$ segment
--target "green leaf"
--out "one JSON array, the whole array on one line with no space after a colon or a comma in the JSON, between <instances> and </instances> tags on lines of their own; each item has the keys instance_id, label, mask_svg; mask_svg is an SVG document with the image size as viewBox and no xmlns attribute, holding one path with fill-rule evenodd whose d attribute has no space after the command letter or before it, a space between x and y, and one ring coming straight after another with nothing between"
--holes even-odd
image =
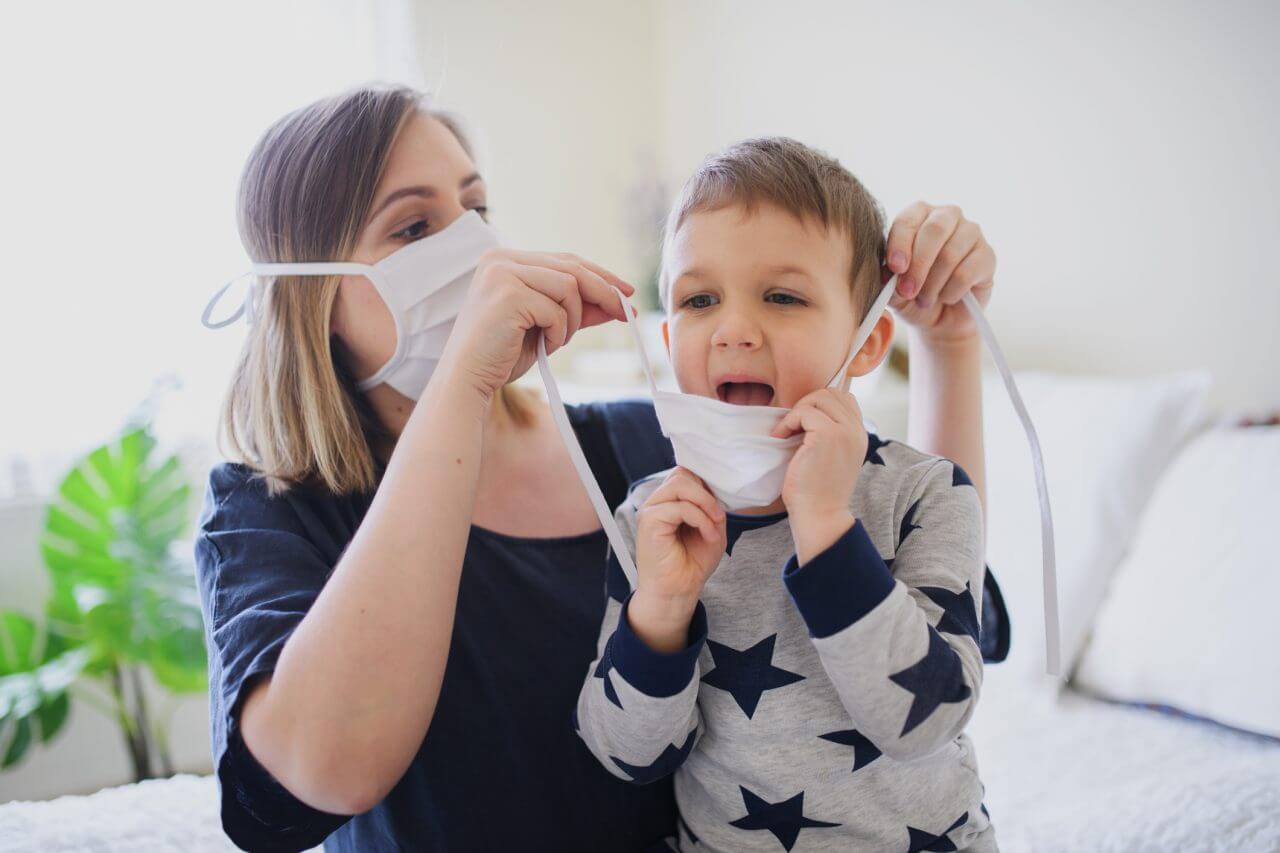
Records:
<instances>
[{"instance_id":1,"label":"green leaf","mask_svg":"<svg viewBox=\"0 0 1280 853\"><path fill-rule=\"evenodd\" d=\"M83 670L89 659L88 649L67 648L63 639L47 634L40 643L35 624L25 615L12 611L2 611L0 615L0 649L4 658L0 661L0 744L6 744L0 770L14 765L25 755L32 741L33 730L38 729L41 742L48 742L62 727L69 712L67 690Z\"/></svg>"},{"instance_id":2,"label":"green leaf","mask_svg":"<svg viewBox=\"0 0 1280 853\"><path fill-rule=\"evenodd\" d=\"M13 729L13 733L0 764L0 769L6 769L14 765L23 757L31 743L31 727L27 719L18 719Z\"/></svg>"}]
</instances>

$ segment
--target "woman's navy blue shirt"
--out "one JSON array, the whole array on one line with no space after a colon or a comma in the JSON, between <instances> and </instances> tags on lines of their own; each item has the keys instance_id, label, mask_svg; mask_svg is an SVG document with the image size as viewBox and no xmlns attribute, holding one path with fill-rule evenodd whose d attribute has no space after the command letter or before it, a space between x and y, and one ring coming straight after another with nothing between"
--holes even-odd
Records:
<instances>
[{"instance_id":1,"label":"woman's navy blue shirt","mask_svg":"<svg viewBox=\"0 0 1280 853\"><path fill-rule=\"evenodd\" d=\"M418 753L388 796L370 811L353 817L325 813L305 805L276 782L247 749L238 730L239 703L249 685L272 672L285 642L311 607L368 510L373 493L344 496L299 487L274 499L244 465L224 464L212 469L196 542L196 560L208 640L212 742L224 831L238 846L252 850L298 850L324 843L327 850L502 851L642 851L675 832L676 812L670 777L643 787L621 781L603 769L576 735L571 720L582 678L592 660L605 604L606 539L602 531L567 538L515 538L472 526L464 559L450 650L436 711ZM612 506L624 500L628 483L675 464L647 400L570 406L569 415L589 463ZM992 609L992 582L988 573L983 645L989 659L1001 659L1008 646L1007 615Z\"/></svg>"}]
</instances>

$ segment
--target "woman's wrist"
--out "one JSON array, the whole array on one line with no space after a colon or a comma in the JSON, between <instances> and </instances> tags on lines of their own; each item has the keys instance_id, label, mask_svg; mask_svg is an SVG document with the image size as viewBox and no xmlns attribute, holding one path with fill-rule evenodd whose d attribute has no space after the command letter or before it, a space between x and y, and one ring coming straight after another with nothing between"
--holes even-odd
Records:
<instances>
[{"instance_id":1,"label":"woman's wrist","mask_svg":"<svg viewBox=\"0 0 1280 853\"><path fill-rule=\"evenodd\" d=\"M959 332L932 332L908 325L908 338L911 349L922 348L932 353L946 354L948 353L980 350L981 342L976 329Z\"/></svg>"}]
</instances>

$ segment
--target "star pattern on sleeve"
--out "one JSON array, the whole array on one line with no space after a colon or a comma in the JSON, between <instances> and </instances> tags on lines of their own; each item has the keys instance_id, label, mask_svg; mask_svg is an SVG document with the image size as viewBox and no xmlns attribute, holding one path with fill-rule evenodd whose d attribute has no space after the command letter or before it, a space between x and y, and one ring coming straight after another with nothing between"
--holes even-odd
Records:
<instances>
[{"instance_id":1,"label":"star pattern on sleeve","mask_svg":"<svg viewBox=\"0 0 1280 853\"><path fill-rule=\"evenodd\" d=\"M864 735L854 729L845 729L831 732L818 736L822 739L838 744L854 747L854 765L851 772L856 772L874 761L882 755L881 750L877 747Z\"/></svg>"},{"instance_id":2,"label":"star pattern on sleeve","mask_svg":"<svg viewBox=\"0 0 1280 853\"><path fill-rule=\"evenodd\" d=\"M952 462L953 469L952 472L952 486L957 487L965 485L974 486L974 484L967 474L960 465Z\"/></svg>"},{"instance_id":3,"label":"star pattern on sleeve","mask_svg":"<svg viewBox=\"0 0 1280 853\"><path fill-rule=\"evenodd\" d=\"M929 644L925 656L915 664L897 673L890 675L890 680L914 695L900 738L904 737L932 714L941 704L959 702L968 698L971 692L963 679L963 673L959 657L935 629L929 628L928 632Z\"/></svg>"},{"instance_id":4,"label":"star pattern on sleeve","mask_svg":"<svg viewBox=\"0 0 1280 853\"><path fill-rule=\"evenodd\" d=\"M885 461L880 455L880 450L884 447L891 443L891 440L882 440L879 436L872 432L868 432L868 446L864 461L864 465L870 463L885 466Z\"/></svg>"},{"instance_id":5,"label":"star pattern on sleeve","mask_svg":"<svg viewBox=\"0 0 1280 853\"><path fill-rule=\"evenodd\" d=\"M958 850L955 844L948 839L948 834L966 823L968 819L968 812L964 812L950 827L940 834L935 835L927 831L908 826L907 831L909 835L909 848L908 853L921 853L921 851L937 851L941 853Z\"/></svg>"},{"instance_id":6,"label":"star pattern on sleeve","mask_svg":"<svg viewBox=\"0 0 1280 853\"><path fill-rule=\"evenodd\" d=\"M619 708L623 707L609 676L613 668L611 652L612 637L608 642L597 666L593 673L594 677L602 679L604 692L607 699Z\"/></svg>"},{"instance_id":7,"label":"star pattern on sleeve","mask_svg":"<svg viewBox=\"0 0 1280 853\"><path fill-rule=\"evenodd\" d=\"M648 765L643 766L631 765L614 756L610 756L611 760L637 784L647 784L670 775L685 761L692 750L696 740L697 731L695 727L689 734L683 745L677 748L674 744L669 744L657 758Z\"/></svg>"},{"instance_id":8,"label":"star pattern on sleeve","mask_svg":"<svg viewBox=\"0 0 1280 853\"><path fill-rule=\"evenodd\" d=\"M730 693L748 718L752 717L764 692L782 687L803 680L804 676L772 666L772 657L777 634L775 633L746 650L740 651L708 639L707 645L716 667L701 678L704 683Z\"/></svg>"},{"instance_id":9,"label":"star pattern on sleeve","mask_svg":"<svg viewBox=\"0 0 1280 853\"><path fill-rule=\"evenodd\" d=\"M731 826L746 830L766 830L773 834L788 852L793 848L801 831L806 828L831 828L842 824L815 820L804 816L803 811L804 791L778 803L769 803L743 786L739 786L748 813L744 817L729 822Z\"/></svg>"},{"instance_id":10,"label":"star pattern on sleeve","mask_svg":"<svg viewBox=\"0 0 1280 853\"><path fill-rule=\"evenodd\" d=\"M921 525L914 523L915 516L920 504L920 500L918 500L910 506L904 515L900 524L898 544L897 548L900 549L912 531L921 529Z\"/></svg>"},{"instance_id":11,"label":"star pattern on sleeve","mask_svg":"<svg viewBox=\"0 0 1280 853\"><path fill-rule=\"evenodd\" d=\"M971 591L971 582L967 581L963 592L955 593L942 587L918 587L919 591L925 595L943 610L943 614L937 626L938 631L953 634L970 636L975 642L979 642L979 624L976 604Z\"/></svg>"}]
</instances>

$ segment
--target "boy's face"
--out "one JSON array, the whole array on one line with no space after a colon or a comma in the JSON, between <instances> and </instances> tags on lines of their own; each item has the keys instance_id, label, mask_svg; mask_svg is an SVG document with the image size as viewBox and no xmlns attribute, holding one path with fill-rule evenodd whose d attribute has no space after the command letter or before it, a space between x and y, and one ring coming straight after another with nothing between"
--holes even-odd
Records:
<instances>
[{"instance_id":1,"label":"boy's face","mask_svg":"<svg viewBox=\"0 0 1280 853\"><path fill-rule=\"evenodd\" d=\"M803 221L774 206L761 203L750 213L736 205L689 215L677 233L667 253L670 293L664 334L681 391L716 398L731 404L791 407L809 392L823 388L845 361L857 325L849 281L853 250L846 235Z\"/></svg>"}]
</instances>

